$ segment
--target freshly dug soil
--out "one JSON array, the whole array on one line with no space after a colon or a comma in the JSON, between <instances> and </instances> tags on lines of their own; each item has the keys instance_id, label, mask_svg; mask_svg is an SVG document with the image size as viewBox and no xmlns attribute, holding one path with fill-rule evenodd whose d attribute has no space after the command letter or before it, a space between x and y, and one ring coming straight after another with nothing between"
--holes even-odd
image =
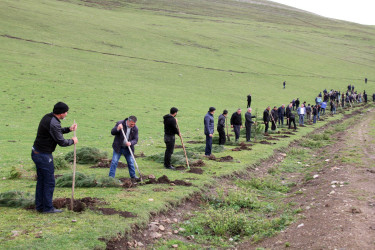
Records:
<instances>
[{"instance_id":1,"label":"freshly dug soil","mask_svg":"<svg viewBox=\"0 0 375 250\"><path fill-rule=\"evenodd\" d=\"M199 174L203 174L204 170L203 172L203 169L199 168L192 168L187 172L192 173Z\"/></svg>"},{"instance_id":2,"label":"freshly dug soil","mask_svg":"<svg viewBox=\"0 0 375 250\"><path fill-rule=\"evenodd\" d=\"M273 137L270 137L266 138L266 140L280 140L278 139Z\"/></svg>"},{"instance_id":3,"label":"freshly dug soil","mask_svg":"<svg viewBox=\"0 0 375 250\"><path fill-rule=\"evenodd\" d=\"M263 141L258 142L261 144L265 144L269 145L273 143L267 141L263 140Z\"/></svg>"},{"instance_id":4,"label":"freshly dug soil","mask_svg":"<svg viewBox=\"0 0 375 250\"><path fill-rule=\"evenodd\" d=\"M192 183L183 181L184 180L176 180L171 183L174 183L175 185L184 186L192 186Z\"/></svg>"},{"instance_id":5,"label":"freshly dug soil","mask_svg":"<svg viewBox=\"0 0 375 250\"><path fill-rule=\"evenodd\" d=\"M175 166L176 170L184 170L187 168L184 166Z\"/></svg>"},{"instance_id":6,"label":"freshly dug soil","mask_svg":"<svg viewBox=\"0 0 375 250\"><path fill-rule=\"evenodd\" d=\"M130 212L124 211L119 211L112 208L92 208L93 211L101 211L103 215L110 215L117 214L121 216L127 218L129 218L138 217Z\"/></svg>"},{"instance_id":7,"label":"freshly dug soil","mask_svg":"<svg viewBox=\"0 0 375 250\"><path fill-rule=\"evenodd\" d=\"M157 179L157 182L160 184L169 184L171 182L167 176L165 175L162 176Z\"/></svg>"},{"instance_id":8,"label":"freshly dug soil","mask_svg":"<svg viewBox=\"0 0 375 250\"><path fill-rule=\"evenodd\" d=\"M121 178L119 179L122 183L122 186L125 188L130 188L134 186L134 185L130 178Z\"/></svg>"},{"instance_id":9,"label":"freshly dug soil","mask_svg":"<svg viewBox=\"0 0 375 250\"><path fill-rule=\"evenodd\" d=\"M146 181L146 184L167 184L174 183L175 185L186 186L191 186L192 184L193 183L186 182L182 180L177 180L171 181L165 174L157 179L150 179Z\"/></svg>"},{"instance_id":10,"label":"freshly dug soil","mask_svg":"<svg viewBox=\"0 0 375 250\"><path fill-rule=\"evenodd\" d=\"M181 145L175 145L174 147L175 149L182 148L184 147Z\"/></svg>"},{"instance_id":11,"label":"freshly dug soil","mask_svg":"<svg viewBox=\"0 0 375 250\"><path fill-rule=\"evenodd\" d=\"M288 131L284 131L286 132L283 132L283 134L295 135L296 134Z\"/></svg>"},{"instance_id":12,"label":"freshly dug soil","mask_svg":"<svg viewBox=\"0 0 375 250\"><path fill-rule=\"evenodd\" d=\"M78 200L74 200L74 204L73 209L74 212L81 212L85 210L87 208L91 208L95 206L96 206L97 203L104 203L97 198L86 197ZM53 206L58 209L65 208L69 208L67 209L71 210L71 205L70 207L71 201L71 199L69 198L58 198L53 200Z\"/></svg>"},{"instance_id":13,"label":"freshly dug soil","mask_svg":"<svg viewBox=\"0 0 375 250\"><path fill-rule=\"evenodd\" d=\"M205 166L205 163L200 159L196 161L189 166L196 167L200 167Z\"/></svg>"},{"instance_id":14,"label":"freshly dug soil","mask_svg":"<svg viewBox=\"0 0 375 250\"><path fill-rule=\"evenodd\" d=\"M187 143L194 144L202 144L205 142L201 141L187 141Z\"/></svg>"},{"instance_id":15,"label":"freshly dug soil","mask_svg":"<svg viewBox=\"0 0 375 250\"><path fill-rule=\"evenodd\" d=\"M210 160L216 160L216 156L212 154L207 158Z\"/></svg>"},{"instance_id":16,"label":"freshly dug soil","mask_svg":"<svg viewBox=\"0 0 375 250\"><path fill-rule=\"evenodd\" d=\"M281 138L288 138L291 136L283 135L278 135L274 137Z\"/></svg>"},{"instance_id":17,"label":"freshly dug soil","mask_svg":"<svg viewBox=\"0 0 375 250\"><path fill-rule=\"evenodd\" d=\"M231 150L233 151L240 151L242 150L238 147L233 149Z\"/></svg>"},{"instance_id":18,"label":"freshly dug soil","mask_svg":"<svg viewBox=\"0 0 375 250\"><path fill-rule=\"evenodd\" d=\"M110 168L111 160L109 159L104 159L100 160L96 165L89 167L92 168ZM117 167L118 168L126 168L128 167L127 164L123 163L119 161Z\"/></svg>"},{"instance_id":19,"label":"freshly dug soil","mask_svg":"<svg viewBox=\"0 0 375 250\"><path fill-rule=\"evenodd\" d=\"M225 156L218 159L219 162L229 162L233 161L233 157L228 155L229 156Z\"/></svg>"}]
</instances>

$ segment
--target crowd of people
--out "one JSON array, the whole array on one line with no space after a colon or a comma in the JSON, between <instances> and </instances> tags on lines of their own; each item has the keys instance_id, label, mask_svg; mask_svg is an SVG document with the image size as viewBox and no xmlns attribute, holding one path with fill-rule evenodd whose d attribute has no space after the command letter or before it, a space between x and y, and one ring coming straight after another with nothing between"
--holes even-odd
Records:
<instances>
[{"instance_id":1,"label":"crowd of people","mask_svg":"<svg viewBox=\"0 0 375 250\"><path fill-rule=\"evenodd\" d=\"M52 200L55 184L53 158L52 154L57 145L64 147L79 143L76 136L66 140L62 135L77 130L77 124L62 128L59 121L66 117L69 109L68 105L62 102L57 102L53 108L53 112L45 115L40 122L35 140L33 145L31 154L37 170L37 180L35 200L36 211L46 213L58 213L63 211L53 208ZM354 89L354 85L349 85L345 94L335 90L327 91L326 89L315 98L315 105L306 104L305 100L302 104L298 98L293 99L287 106L283 104L279 107L274 106L272 110L269 105L263 112L264 133L268 136L269 126L271 122L271 130L276 130L278 126L284 127L284 120L289 129L297 129L295 117L297 114L299 126L303 128L306 119L315 123L325 114L328 104L332 115L336 114L337 107L351 106L355 103L367 102L367 92L358 93ZM136 125L137 120L136 116L130 116L125 119L118 121L111 130L114 140L112 145L113 155L109 172L109 177L115 177L118 161L123 154L127 162L130 177L134 181L141 180L136 175L134 165L134 147L138 142L138 129ZM164 158L164 168L172 170L176 169L171 163L171 157L174 151L176 134L181 137L176 117L179 111L176 107L172 107L169 113L163 117L164 123L164 140L166 147ZM252 125L257 123L252 119L257 117L253 115L251 106L252 98L250 93L247 97L247 110L244 116L245 121L243 124L242 111L240 107L231 115L230 124L235 134L235 141L238 142L240 138L240 133L244 123L246 130L246 142L251 142ZM215 107L210 107L204 118L204 132L206 139L205 156L210 156L212 151L212 141L215 129L214 122ZM217 129L219 136L219 145L224 145L228 136L228 110L224 110L218 117ZM372 99L375 103L375 92ZM285 89L285 80L283 85Z\"/></svg>"}]
</instances>

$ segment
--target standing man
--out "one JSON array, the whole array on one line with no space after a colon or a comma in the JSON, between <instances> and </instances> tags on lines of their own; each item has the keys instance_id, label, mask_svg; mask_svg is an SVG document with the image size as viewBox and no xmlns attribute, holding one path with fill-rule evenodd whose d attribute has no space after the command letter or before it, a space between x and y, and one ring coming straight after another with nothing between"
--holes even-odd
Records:
<instances>
[{"instance_id":1,"label":"standing man","mask_svg":"<svg viewBox=\"0 0 375 250\"><path fill-rule=\"evenodd\" d=\"M265 135L269 135L268 134L267 132L268 132L270 117L270 106L269 106L264 110L263 115L263 119L265 126Z\"/></svg>"},{"instance_id":2,"label":"standing man","mask_svg":"<svg viewBox=\"0 0 375 250\"><path fill-rule=\"evenodd\" d=\"M54 168L53 156L52 154L55 150L57 144L62 147L66 147L79 142L76 136L71 139L64 139L63 134L68 133L77 129L77 124L73 124L72 126L62 128L60 124L63 119L67 116L69 108L64 102L59 102L54 105L53 112L45 115L40 121L36 138L33 145L31 156L36 166L37 175L37 179L35 199L35 208L38 212L49 213L58 213L63 211L54 208L52 202L55 185Z\"/></svg>"},{"instance_id":3,"label":"standing man","mask_svg":"<svg viewBox=\"0 0 375 250\"><path fill-rule=\"evenodd\" d=\"M211 155L212 147L212 139L214 131L214 118L213 116L215 112L216 108L212 107L210 107L208 113L205 115L204 120L204 132L206 136L206 143L205 154L206 156L210 156Z\"/></svg>"},{"instance_id":4,"label":"standing man","mask_svg":"<svg viewBox=\"0 0 375 250\"><path fill-rule=\"evenodd\" d=\"M246 135L246 141L249 142L251 141L251 127L254 122L253 123L252 118L256 118L256 117L251 115L252 108L248 108L246 113L245 114L245 119Z\"/></svg>"},{"instance_id":5,"label":"standing man","mask_svg":"<svg viewBox=\"0 0 375 250\"><path fill-rule=\"evenodd\" d=\"M282 106L278 108L278 119L279 117L278 122L279 126L282 125L283 127L284 123L285 110L285 106L283 103Z\"/></svg>"},{"instance_id":6,"label":"standing man","mask_svg":"<svg viewBox=\"0 0 375 250\"><path fill-rule=\"evenodd\" d=\"M291 129L291 125L293 122L294 126L294 130L298 129L296 128L295 117L295 116L292 111L291 113L290 111L289 116L289 127L287 128Z\"/></svg>"},{"instance_id":7,"label":"standing man","mask_svg":"<svg viewBox=\"0 0 375 250\"><path fill-rule=\"evenodd\" d=\"M271 126L271 130L274 130L272 131L276 130L276 125L278 118L278 113L277 108L275 105L271 112L271 116L270 119L272 124Z\"/></svg>"},{"instance_id":8,"label":"standing man","mask_svg":"<svg viewBox=\"0 0 375 250\"><path fill-rule=\"evenodd\" d=\"M299 116L299 126L304 126L304 117L306 113L306 108L305 110L304 104L301 104L301 108L300 106L297 110L297 112Z\"/></svg>"},{"instance_id":9,"label":"standing man","mask_svg":"<svg viewBox=\"0 0 375 250\"><path fill-rule=\"evenodd\" d=\"M367 84L367 80L369 79L365 78L365 84Z\"/></svg>"},{"instance_id":10,"label":"standing man","mask_svg":"<svg viewBox=\"0 0 375 250\"><path fill-rule=\"evenodd\" d=\"M247 97L247 107L248 109L251 105L252 98L250 93Z\"/></svg>"},{"instance_id":11,"label":"standing man","mask_svg":"<svg viewBox=\"0 0 375 250\"><path fill-rule=\"evenodd\" d=\"M168 114L163 117L164 123L164 141L166 145L166 149L164 159L164 167L167 169L175 170L174 166L172 165L171 164L171 155L173 154L175 143L175 136L176 134L180 136L181 136L178 130L177 125L176 118L175 118L178 112L178 109L174 107L173 106L170 110L170 114Z\"/></svg>"},{"instance_id":12,"label":"standing man","mask_svg":"<svg viewBox=\"0 0 375 250\"><path fill-rule=\"evenodd\" d=\"M312 109L309 103L308 106L306 108L307 119L310 120L311 120L311 115Z\"/></svg>"},{"instance_id":13,"label":"standing man","mask_svg":"<svg viewBox=\"0 0 375 250\"><path fill-rule=\"evenodd\" d=\"M287 125L290 124L289 118L290 114L291 112L292 114L292 105L294 104L290 103L286 109L286 115L287 121Z\"/></svg>"},{"instance_id":14,"label":"standing man","mask_svg":"<svg viewBox=\"0 0 375 250\"><path fill-rule=\"evenodd\" d=\"M113 155L111 163L109 172L109 176L114 178L116 171L118 162L122 154L126 159L127 163L130 177L131 177L132 181L140 181L140 179L136 176L135 172L134 161L129 150L128 145L134 154L134 145L136 145L138 141L138 129L136 125L137 119L135 116L130 116L124 120L119 120L113 128L112 127L111 134L115 137L112 145L113 151ZM124 131L127 139L126 143L122 132L122 128Z\"/></svg>"},{"instance_id":15,"label":"standing man","mask_svg":"<svg viewBox=\"0 0 375 250\"><path fill-rule=\"evenodd\" d=\"M283 87L285 90L286 82L287 81L284 81L283 83Z\"/></svg>"},{"instance_id":16,"label":"standing man","mask_svg":"<svg viewBox=\"0 0 375 250\"><path fill-rule=\"evenodd\" d=\"M217 130L219 134L219 145L224 145L226 141L225 134L225 122L228 112L227 110L224 110L222 114L218 117L218 121Z\"/></svg>"},{"instance_id":17,"label":"standing man","mask_svg":"<svg viewBox=\"0 0 375 250\"><path fill-rule=\"evenodd\" d=\"M298 97L296 101L295 100L296 109L298 109L300 104L300 101Z\"/></svg>"},{"instance_id":18,"label":"standing man","mask_svg":"<svg viewBox=\"0 0 375 250\"><path fill-rule=\"evenodd\" d=\"M236 112L232 114L230 122L231 123L231 127L234 128L235 136L235 141L238 142L240 134L240 130L242 127L242 121L241 110L239 107Z\"/></svg>"}]
</instances>

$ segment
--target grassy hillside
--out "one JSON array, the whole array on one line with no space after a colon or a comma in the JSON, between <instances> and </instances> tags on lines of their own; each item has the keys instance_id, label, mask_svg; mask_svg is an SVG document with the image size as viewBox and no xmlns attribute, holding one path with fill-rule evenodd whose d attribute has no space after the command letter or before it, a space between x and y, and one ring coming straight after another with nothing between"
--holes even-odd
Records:
<instances>
[{"instance_id":1,"label":"grassy hillside","mask_svg":"<svg viewBox=\"0 0 375 250\"><path fill-rule=\"evenodd\" d=\"M163 152L163 136L162 117L173 105L179 108L179 123L185 137L198 139L202 136L203 118L209 106L215 106L219 112L225 108L232 112L239 107L246 108L246 95L251 91L253 98L253 107L261 113L266 106L286 103L296 97L311 102L318 92L325 88L345 89L348 84L354 84L359 91L375 92L375 27L331 20L266 1L191 0L171 1L70 0L62 1L44 0L22 1L2 0L0 4L0 41L1 45L0 84L0 176L8 178L11 167L15 166L23 168L31 175L33 171L30 151L39 121L44 114L52 111L53 105L59 101L65 101L70 107L69 115L62 126L70 126L75 118L78 124L79 147L94 146L111 153L112 138L110 131L116 121L133 114L138 117L140 140L136 150L149 155ZM77 190L79 197L91 195L115 198L114 206L137 212L139 197L125 197L135 202L130 206L116 203L125 199L115 190L110 191L111 195L97 191ZM0 190L21 189L33 192L36 183L22 178L18 181L1 180ZM161 164L140 160L146 174L164 174ZM97 230L99 236L113 235L131 225L127 221L108 230L104 227ZM12 221L17 218L18 210L2 209L9 213L9 227L3 230L1 238L6 239L13 227ZM106 170L92 170L79 165L88 173L107 175ZM261 146L251 157L258 152L262 157L273 153ZM173 198L179 198L198 189L181 190ZM57 196L69 196L69 190L57 189ZM25 218L30 218L30 224L38 220L37 215L27 214ZM241 168L257 160L253 158L232 169ZM58 148L56 154L70 152L73 148ZM87 244L82 241L82 247L92 247L100 243L94 241ZM139 211L142 219L147 220L148 211ZM150 188L144 187L141 195L145 199ZM96 215L83 216L85 220L97 220ZM149 208L157 210L165 205L161 203ZM287 88L283 91L281 83L287 80ZM42 246L55 243L51 242L38 242ZM211 177L201 176L202 183ZM119 172L119 176L128 176L126 172ZM364 85L364 77L370 80ZM244 159L250 158L242 153Z\"/></svg>"}]
</instances>

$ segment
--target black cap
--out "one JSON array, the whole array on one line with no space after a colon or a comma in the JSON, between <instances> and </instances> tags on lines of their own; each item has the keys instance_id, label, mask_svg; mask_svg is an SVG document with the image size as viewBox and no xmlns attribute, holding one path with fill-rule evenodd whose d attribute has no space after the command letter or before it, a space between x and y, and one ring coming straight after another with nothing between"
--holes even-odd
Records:
<instances>
[{"instance_id":1,"label":"black cap","mask_svg":"<svg viewBox=\"0 0 375 250\"><path fill-rule=\"evenodd\" d=\"M228 114L228 112L229 111L225 110L224 109L223 114Z\"/></svg>"},{"instance_id":2,"label":"black cap","mask_svg":"<svg viewBox=\"0 0 375 250\"><path fill-rule=\"evenodd\" d=\"M210 107L209 110L209 112L212 112L216 110L216 108L214 107Z\"/></svg>"},{"instance_id":3,"label":"black cap","mask_svg":"<svg viewBox=\"0 0 375 250\"><path fill-rule=\"evenodd\" d=\"M172 107L170 110L170 114L173 114L179 111L178 110L176 107Z\"/></svg>"},{"instance_id":4,"label":"black cap","mask_svg":"<svg viewBox=\"0 0 375 250\"><path fill-rule=\"evenodd\" d=\"M62 114L68 111L69 109L68 105L62 102L59 102L55 104L53 109L53 113L56 114Z\"/></svg>"}]
</instances>

